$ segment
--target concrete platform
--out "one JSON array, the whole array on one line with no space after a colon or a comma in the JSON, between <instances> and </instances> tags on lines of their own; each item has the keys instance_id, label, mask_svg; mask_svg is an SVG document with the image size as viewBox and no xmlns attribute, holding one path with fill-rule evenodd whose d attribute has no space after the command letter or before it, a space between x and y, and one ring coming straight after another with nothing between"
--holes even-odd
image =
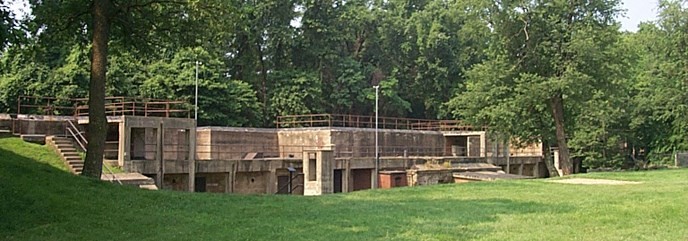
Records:
<instances>
[{"instance_id":1,"label":"concrete platform","mask_svg":"<svg viewBox=\"0 0 688 241\"><path fill-rule=\"evenodd\" d=\"M136 186L140 188L152 190L157 190L157 186L155 186L155 181L151 178L146 176L139 173L117 173L113 174L101 174L101 180L110 182L114 182L116 183L118 179L123 185L127 185Z\"/></svg>"},{"instance_id":2,"label":"concrete platform","mask_svg":"<svg viewBox=\"0 0 688 241\"><path fill-rule=\"evenodd\" d=\"M43 145L46 143L46 135L30 134L26 134L24 135L20 135L20 137L23 141Z\"/></svg>"},{"instance_id":3,"label":"concrete platform","mask_svg":"<svg viewBox=\"0 0 688 241\"><path fill-rule=\"evenodd\" d=\"M470 172L454 173L453 176L455 180L458 179L469 181L493 181L497 180L518 179L534 179L534 177L511 174L509 174L496 172L482 171L480 172Z\"/></svg>"}]
</instances>

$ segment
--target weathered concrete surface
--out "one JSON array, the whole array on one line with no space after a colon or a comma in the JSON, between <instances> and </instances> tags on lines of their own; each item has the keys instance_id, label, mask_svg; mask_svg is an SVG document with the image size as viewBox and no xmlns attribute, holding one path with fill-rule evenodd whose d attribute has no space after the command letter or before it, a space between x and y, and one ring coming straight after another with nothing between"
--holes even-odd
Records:
<instances>
[{"instance_id":1,"label":"weathered concrete surface","mask_svg":"<svg viewBox=\"0 0 688 241\"><path fill-rule=\"evenodd\" d=\"M303 156L303 171L305 179L304 184L304 195L310 196L315 195L320 195L333 193L333 171L332 164L334 161L333 151L329 147L328 150L304 151Z\"/></svg>"},{"instance_id":2,"label":"weathered concrete surface","mask_svg":"<svg viewBox=\"0 0 688 241\"><path fill-rule=\"evenodd\" d=\"M116 183L118 181L125 185L135 186L143 189L154 190L159 189L155 185L155 181L151 178L143 175L139 173L116 173L112 174L101 174L101 180Z\"/></svg>"},{"instance_id":3,"label":"weathered concrete surface","mask_svg":"<svg viewBox=\"0 0 688 241\"><path fill-rule=\"evenodd\" d=\"M19 134L29 134L52 135L64 135L66 126L67 125L66 121L60 120L52 120L30 119L15 119L12 124L13 125L12 129L14 133Z\"/></svg>"},{"instance_id":4,"label":"weathered concrete surface","mask_svg":"<svg viewBox=\"0 0 688 241\"><path fill-rule=\"evenodd\" d=\"M218 127L199 127L197 130L196 142L197 146L197 156L199 160L235 160L244 158L249 153L258 153L260 157L281 157L279 152L278 133L276 129L250 128Z\"/></svg>"},{"instance_id":5,"label":"weathered concrete surface","mask_svg":"<svg viewBox=\"0 0 688 241\"><path fill-rule=\"evenodd\" d=\"M22 134L24 135L20 135L20 137L23 141L43 145L46 143L46 137L45 135L29 134Z\"/></svg>"},{"instance_id":6,"label":"weathered concrete surface","mask_svg":"<svg viewBox=\"0 0 688 241\"><path fill-rule=\"evenodd\" d=\"M477 172L466 172L454 173L453 175L455 182L459 183L464 181L493 181L497 180L518 179L533 179L534 177L518 175L487 171L481 171Z\"/></svg>"}]
</instances>

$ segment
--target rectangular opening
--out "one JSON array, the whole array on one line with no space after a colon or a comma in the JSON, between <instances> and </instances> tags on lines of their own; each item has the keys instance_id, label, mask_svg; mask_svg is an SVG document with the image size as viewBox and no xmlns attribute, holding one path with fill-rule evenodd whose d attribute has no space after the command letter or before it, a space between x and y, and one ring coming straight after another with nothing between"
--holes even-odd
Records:
<instances>
[{"instance_id":1,"label":"rectangular opening","mask_svg":"<svg viewBox=\"0 0 688 241\"><path fill-rule=\"evenodd\" d=\"M352 172L353 185L352 190L355 191L369 189L372 187L372 176L373 170L371 169L354 169L350 172Z\"/></svg>"},{"instance_id":2,"label":"rectangular opening","mask_svg":"<svg viewBox=\"0 0 688 241\"><path fill-rule=\"evenodd\" d=\"M342 176L343 178L342 172L343 174L342 170L334 170L333 177L333 192L336 193L341 193L342 191Z\"/></svg>"},{"instance_id":3,"label":"rectangular opening","mask_svg":"<svg viewBox=\"0 0 688 241\"><path fill-rule=\"evenodd\" d=\"M194 180L194 191L197 192L206 192L206 186L207 188L206 181L206 177L195 177Z\"/></svg>"},{"instance_id":4,"label":"rectangular opening","mask_svg":"<svg viewBox=\"0 0 688 241\"><path fill-rule=\"evenodd\" d=\"M317 162L315 153L309 153L308 158L308 181L316 181L317 179Z\"/></svg>"}]
</instances>

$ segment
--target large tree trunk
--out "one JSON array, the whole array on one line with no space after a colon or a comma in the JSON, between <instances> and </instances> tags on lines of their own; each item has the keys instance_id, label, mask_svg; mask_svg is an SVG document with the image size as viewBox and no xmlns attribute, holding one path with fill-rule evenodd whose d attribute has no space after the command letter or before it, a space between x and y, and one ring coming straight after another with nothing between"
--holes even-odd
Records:
<instances>
[{"instance_id":1,"label":"large tree trunk","mask_svg":"<svg viewBox=\"0 0 688 241\"><path fill-rule=\"evenodd\" d=\"M550 105L556 129L556 137L558 146L559 154L559 165L562 170L562 175L568 175L572 174L572 165L570 161L569 151L567 143L565 130L564 119L563 96L560 94L558 94L550 99Z\"/></svg>"},{"instance_id":2,"label":"large tree trunk","mask_svg":"<svg viewBox=\"0 0 688 241\"><path fill-rule=\"evenodd\" d=\"M92 7L93 23L93 38L92 49L91 74L89 88L89 97L88 101L89 109L88 139L87 152L82 175L99 179L102 173L103 156L107 131L107 122L105 114L105 86L107 66L108 45L110 25L109 18L109 11L111 7L111 0L94 0Z\"/></svg>"}]
</instances>

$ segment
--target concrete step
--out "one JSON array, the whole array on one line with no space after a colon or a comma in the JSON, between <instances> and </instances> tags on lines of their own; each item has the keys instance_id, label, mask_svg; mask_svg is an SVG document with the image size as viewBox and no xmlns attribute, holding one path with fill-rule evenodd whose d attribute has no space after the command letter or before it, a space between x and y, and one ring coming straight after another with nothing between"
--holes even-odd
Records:
<instances>
[{"instance_id":1,"label":"concrete step","mask_svg":"<svg viewBox=\"0 0 688 241\"><path fill-rule=\"evenodd\" d=\"M65 159L82 159L80 155L79 157L79 154L75 152L70 152L66 153L62 153Z\"/></svg>"},{"instance_id":2,"label":"concrete step","mask_svg":"<svg viewBox=\"0 0 688 241\"><path fill-rule=\"evenodd\" d=\"M67 164L71 166L72 165L82 165L83 167L84 162L80 160L78 161L67 161Z\"/></svg>"},{"instance_id":3,"label":"concrete step","mask_svg":"<svg viewBox=\"0 0 688 241\"><path fill-rule=\"evenodd\" d=\"M71 147L67 147L61 148L63 147L59 147L57 148L61 151L60 152L64 153L73 152L77 152L77 150L75 148Z\"/></svg>"},{"instance_id":4,"label":"concrete step","mask_svg":"<svg viewBox=\"0 0 688 241\"><path fill-rule=\"evenodd\" d=\"M158 190L158 187L156 185L152 184L148 184L146 185L139 185L139 188L143 189L152 190Z\"/></svg>"},{"instance_id":5,"label":"concrete step","mask_svg":"<svg viewBox=\"0 0 688 241\"><path fill-rule=\"evenodd\" d=\"M74 152L61 152L61 153L65 158L72 157L76 157L80 158L82 157L78 154L80 153Z\"/></svg>"}]
</instances>

